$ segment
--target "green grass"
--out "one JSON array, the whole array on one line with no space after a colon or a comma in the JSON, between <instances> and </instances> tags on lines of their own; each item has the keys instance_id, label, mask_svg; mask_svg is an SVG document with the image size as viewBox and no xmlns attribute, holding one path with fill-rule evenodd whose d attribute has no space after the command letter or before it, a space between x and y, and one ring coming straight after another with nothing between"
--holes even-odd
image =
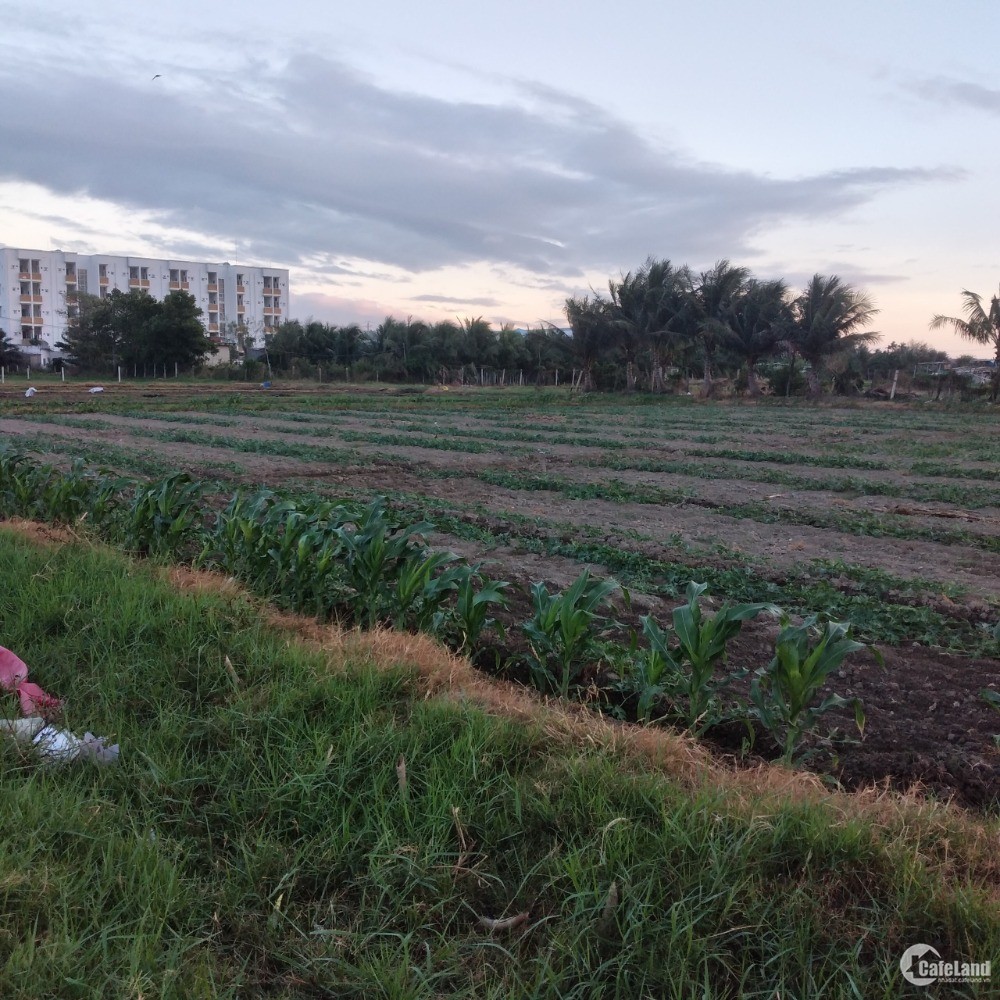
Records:
<instances>
[{"instance_id":1,"label":"green grass","mask_svg":"<svg viewBox=\"0 0 1000 1000\"><path fill-rule=\"evenodd\" d=\"M0 748L0 893L0 995L7 997L574 997L901 996L898 955L912 941L930 941L952 958L981 959L1000 949L1000 921L986 889L967 879L958 892L928 861L947 851L954 865L962 843L946 825L903 835L804 801L768 801L763 817L738 807L720 790L687 791L663 775L592 744L576 748L534 727L424 697L411 668L366 662L336 664L269 631L256 607L240 596L183 595L147 568L88 544L46 550L0 530L0 636L30 664L34 681L68 699L67 725L111 736L123 747L120 767L44 769L7 746ZM529 923L513 933L489 935L477 920L528 911ZM408 786L400 790L396 764L406 759ZM972 984L950 995L988 995Z\"/></svg>"}]
</instances>

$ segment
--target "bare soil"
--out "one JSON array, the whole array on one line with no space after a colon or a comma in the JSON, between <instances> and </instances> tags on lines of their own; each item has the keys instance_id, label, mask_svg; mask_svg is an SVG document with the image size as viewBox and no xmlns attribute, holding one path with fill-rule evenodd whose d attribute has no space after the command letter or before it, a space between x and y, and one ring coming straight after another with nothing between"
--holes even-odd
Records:
<instances>
[{"instance_id":1,"label":"bare soil","mask_svg":"<svg viewBox=\"0 0 1000 1000\"><path fill-rule=\"evenodd\" d=\"M598 459L606 450L568 445L497 441L490 451L476 453L403 445L381 445L339 439L338 428L365 432L376 422L391 431L392 415L346 415L328 428L280 425L280 415L234 418L236 427L190 423L190 429L234 438L243 437L351 449L358 460L336 464L151 439L148 434L186 425L97 413L92 418L114 426L83 429L32 421L29 416L0 418L0 441L26 434L150 449L197 475L218 476L211 463L236 462L245 470L233 479L255 485L301 485L337 496L407 493L436 500L499 530L514 514L538 520L538 533L572 538L586 533L608 544L658 558L713 565L738 558L770 578L808 565L814 559L839 560L926 584L921 601L958 618L986 624L1000 617L1000 555L970 545L861 535L822 525L825 518L847 513L885 514L917 527L963 530L985 539L1000 535L1000 504L976 508L820 490L794 490L749 479L716 479L604 469L580 463ZM815 746L810 766L853 789L880 782L901 789L919 786L932 795L980 809L995 808L1000 798L1000 716L978 697L982 688L1000 689L1000 658L972 658L914 644L884 648L885 671L864 655L851 658L829 689L863 701L867 720L863 739L858 739L851 714L829 716L851 740ZM617 503L599 499L569 499L561 492L511 490L485 483L474 474L483 469L554 475L582 484L616 481L685 493L683 501L661 504ZM443 534L430 540L476 561L487 558L489 574L525 585L540 578L562 587L581 572L578 560L529 554L516 544L491 548ZM856 443L860 454L876 450L880 444L835 427L808 440L790 433L756 434L748 448L822 454L822 440ZM691 431L676 434L666 446L652 438L643 446L629 435L635 429L615 418L594 428L605 439L620 434L619 457L674 458L699 436ZM755 668L770 659L773 626L757 622L746 628L732 648L731 663L738 667ZM721 508L750 502L814 514L818 527L729 516ZM948 482L905 472L795 467L796 475L901 482ZM450 426L488 429L495 424L481 415L442 415L437 432L447 437ZM635 612L668 617L674 599L634 593ZM525 413L520 419L564 434L571 430L547 413ZM721 730L711 735L722 754L741 750L741 735ZM929 445L950 440L948 434L929 431L920 436ZM761 738L750 753L773 757L774 750ZM965 481L969 486L990 487L989 481ZM739 463L751 477L754 463Z\"/></svg>"}]
</instances>

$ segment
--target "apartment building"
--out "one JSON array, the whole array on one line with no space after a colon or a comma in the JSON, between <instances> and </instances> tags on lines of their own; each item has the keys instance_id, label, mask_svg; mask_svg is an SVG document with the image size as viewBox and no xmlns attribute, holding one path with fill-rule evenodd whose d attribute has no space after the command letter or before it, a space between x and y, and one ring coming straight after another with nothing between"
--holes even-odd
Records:
<instances>
[{"instance_id":1,"label":"apartment building","mask_svg":"<svg viewBox=\"0 0 1000 1000\"><path fill-rule=\"evenodd\" d=\"M289 294L289 270L233 264L167 260L131 256L85 255L58 250L44 251L0 247L0 329L40 366L46 366L58 353L54 345L61 340L77 309L76 298L83 293L105 297L115 290L143 289L159 301L175 289L189 292L202 310L202 321L211 340L219 348L235 342L241 330L253 346L263 346L265 336L275 330L288 316Z\"/></svg>"}]
</instances>

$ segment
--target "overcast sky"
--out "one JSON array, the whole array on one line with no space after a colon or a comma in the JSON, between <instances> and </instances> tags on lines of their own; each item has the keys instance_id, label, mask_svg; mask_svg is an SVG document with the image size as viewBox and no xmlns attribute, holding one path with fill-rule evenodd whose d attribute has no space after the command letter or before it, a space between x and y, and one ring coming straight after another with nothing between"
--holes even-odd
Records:
<instances>
[{"instance_id":1,"label":"overcast sky","mask_svg":"<svg viewBox=\"0 0 1000 1000\"><path fill-rule=\"evenodd\" d=\"M425 319L476 316L523 325L563 320L562 303L655 256L702 270L723 257L799 287L815 271L838 274L873 293L885 342L918 339L961 353L971 345L926 328L933 313L958 314L962 288L995 295L1000 283L1000 65L998 0L821 0L640 0L553 2L542 0L384 0L372 5L319 0L83 4L76 0L0 8L0 244L276 265L292 271L292 315L338 322L377 322L387 314Z\"/></svg>"}]
</instances>

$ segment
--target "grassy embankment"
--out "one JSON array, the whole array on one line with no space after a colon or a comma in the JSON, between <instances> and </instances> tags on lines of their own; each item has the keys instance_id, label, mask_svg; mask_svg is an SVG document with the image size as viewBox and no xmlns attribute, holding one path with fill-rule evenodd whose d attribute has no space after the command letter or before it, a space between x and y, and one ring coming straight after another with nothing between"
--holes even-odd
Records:
<instances>
[{"instance_id":1,"label":"grassy embankment","mask_svg":"<svg viewBox=\"0 0 1000 1000\"><path fill-rule=\"evenodd\" d=\"M47 769L3 745L0 768L4 809L0 815L0 995L7 997L292 997L901 996L898 956L911 942L933 943L947 959L986 960L1000 954L1000 921L996 906L998 822L895 797L827 794L811 778L774 771L732 774L680 737L619 728L570 708L550 707L483 679L421 637L346 635L274 614L230 586L195 587L194 574L161 571L82 541L50 545L0 527L0 643L16 650L32 667L32 679L67 699L66 725L110 736L123 747L120 767ZM989 985L953 986L953 996L989 995ZM522 915L512 928L492 930L482 921Z\"/></svg>"}]
</instances>

